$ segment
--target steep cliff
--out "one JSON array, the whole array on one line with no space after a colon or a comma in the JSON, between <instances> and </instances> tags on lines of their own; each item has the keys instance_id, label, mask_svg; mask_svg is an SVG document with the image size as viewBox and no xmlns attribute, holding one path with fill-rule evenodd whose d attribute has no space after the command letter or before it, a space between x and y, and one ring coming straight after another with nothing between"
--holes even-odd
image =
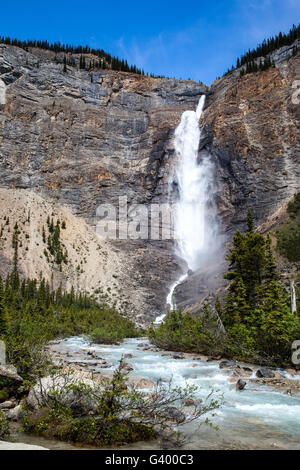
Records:
<instances>
[{"instance_id":1,"label":"steep cliff","mask_svg":"<svg viewBox=\"0 0 300 470\"><path fill-rule=\"evenodd\" d=\"M6 104L1 108L0 149L1 185L5 188L29 190L39 194L46 202L55 202L58 214L62 206L76 216L84 218L87 223L94 227L97 206L110 203L117 207L120 196L127 196L128 205L134 202L148 205L152 202L164 202L167 191L168 168L172 155L172 134L184 111L195 107L200 97L207 89L204 85L189 81L157 79L113 71L87 72L71 67L64 74L62 65L54 62L54 53L33 49L28 52L16 47L0 45L0 77L6 85ZM141 240L110 243L111 253L118 253L124 270L119 273L117 265L115 275L119 277L119 282L127 292L132 314L153 318L163 308L171 277L176 278L176 267L170 242L153 243ZM59 273L57 281L62 282L68 287L72 284L78 285L77 278L63 267L63 273ZM79 281L79 288L92 290L97 288L98 276L95 280ZM7 197L5 216L10 216L12 225L14 208ZM40 258L33 252L30 261L36 266L35 273L40 271ZM3 247L2 256L11 258L13 254ZM44 274L49 276L49 270L44 270ZM28 273L28 269L23 266L23 271Z\"/></svg>"},{"instance_id":2,"label":"steep cliff","mask_svg":"<svg viewBox=\"0 0 300 470\"><path fill-rule=\"evenodd\" d=\"M216 173L215 195L220 222L229 243L235 230L245 228L247 208L251 208L255 219L257 228L265 231L280 221L282 209L300 187L300 105L292 102L296 89L292 86L300 77L300 54L293 55L293 45L274 52L271 57L276 65L264 72L252 73L240 78L240 70L235 71L215 82L209 90L207 107L205 112L201 146L199 157L208 152L215 163ZM223 296L225 283L222 276L227 264L219 260L216 267L210 266L206 272L193 274L185 284L176 290L178 305L183 308L194 303L193 299L207 297L216 290ZM196 304L191 308L196 309L200 305Z\"/></svg>"},{"instance_id":3,"label":"steep cliff","mask_svg":"<svg viewBox=\"0 0 300 470\"><path fill-rule=\"evenodd\" d=\"M299 175L300 141L299 129L300 107L292 103L292 84L300 74L300 54L290 58L285 47L276 56L276 68L242 77L236 71L218 81L209 89L195 82L152 78L104 70L95 72L80 71L70 66L65 74L62 65L55 63L53 53L32 49L27 52L16 47L0 45L0 77L6 85L6 104L0 108L0 149L1 187L11 191L3 193L2 218L9 215L11 222L19 219L18 211L31 209L38 212L39 204L46 204L47 208L35 224L35 229L41 228L47 213L52 210L56 217L70 218L72 230L81 234L76 242L81 245L83 225L93 240L96 210L99 204L110 203L117 207L119 196L127 196L129 203L149 204L167 201L175 160L173 141L174 131L184 110L194 109L202 94L208 94L207 105L204 115L202 139L199 157L208 152L215 163L215 195L220 225L229 242L233 231L244 224L246 207L252 207L259 225L271 219L300 187ZM106 242L102 250L97 250L96 238L91 244L91 257L109 268L96 271L90 259L84 272L91 270L92 276L75 269L80 261L68 236L64 233L64 244L68 246L70 265L62 266L62 272L46 263L42 250L36 258L34 243L27 247L31 255L19 253L21 270L27 275L42 272L68 287L72 285L94 292L102 281L104 292L117 279L110 298L121 306L123 302L130 302L129 313L142 321L152 319L163 310L169 286L179 276L181 261L175 256L172 241L128 241ZM220 259L204 273L195 273L175 292L180 307L192 305L215 289L223 286L222 273L225 268ZM12 257L8 239L2 241L2 266L9 268ZM21 198L17 211L13 202L15 197ZM171 194L176 198L176 180ZM121 291L127 299L116 294Z\"/></svg>"}]
</instances>

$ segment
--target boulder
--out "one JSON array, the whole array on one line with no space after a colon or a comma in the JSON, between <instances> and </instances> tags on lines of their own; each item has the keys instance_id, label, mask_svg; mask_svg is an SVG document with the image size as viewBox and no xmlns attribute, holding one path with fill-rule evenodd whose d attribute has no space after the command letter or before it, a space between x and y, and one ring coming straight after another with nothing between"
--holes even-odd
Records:
<instances>
[{"instance_id":1,"label":"boulder","mask_svg":"<svg viewBox=\"0 0 300 470\"><path fill-rule=\"evenodd\" d=\"M15 404L13 401L6 401L0 404L0 410L5 410L9 409L14 408Z\"/></svg>"},{"instance_id":2,"label":"boulder","mask_svg":"<svg viewBox=\"0 0 300 470\"><path fill-rule=\"evenodd\" d=\"M265 368L262 368L257 370L256 375L259 378L275 378L275 373L269 369Z\"/></svg>"},{"instance_id":3,"label":"boulder","mask_svg":"<svg viewBox=\"0 0 300 470\"><path fill-rule=\"evenodd\" d=\"M80 416L92 413L97 409L97 402L88 397L83 393L72 389L71 385L78 385L82 384L93 389L97 388L98 390L102 388L90 379L73 376L66 381L66 378L62 376L57 376L53 377L49 376L41 379L40 380L29 393L26 400L27 404L32 410L36 410L45 407L51 406L53 392L59 398L60 403L72 409L74 413Z\"/></svg>"},{"instance_id":4,"label":"boulder","mask_svg":"<svg viewBox=\"0 0 300 470\"><path fill-rule=\"evenodd\" d=\"M20 387L23 382L23 378L18 375L17 370L13 365L0 365L0 402L6 401L8 397L14 396L18 395Z\"/></svg>"},{"instance_id":5,"label":"boulder","mask_svg":"<svg viewBox=\"0 0 300 470\"><path fill-rule=\"evenodd\" d=\"M196 402L192 399L187 399L184 401L184 405L188 407L191 407L196 406Z\"/></svg>"},{"instance_id":6,"label":"boulder","mask_svg":"<svg viewBox=\"0 0 300 470\"><path fill-rule=\"evenodd\" d=\"M130 353L125 353L127 354L124 354L123 358L125 359L129 359L134 358L134 355Z\"/></svg>"},{"instance_id":7,"label":"boulder","mask_svg":"<svg viewBox=\"0 0 300 470\"><path fill-rule=\"evenodd\" d=\"M130 371L134 370L132 366L128 363L124 362L122 365L122 370L129 371Z\"/></svg>"},{"instance_id":8,"label":"boulder","mask_svg":"<svg viewBox=\"0 0 300 470\"><path fill-rule=\"evenodd\" d=\"M253 373L253 369L249 367L245 366L243 366L242 369L243 371L248 372L252 374Z\"/></svg>"},{"instance_id":9,"label":"boulder","mask_svg":"<svg viewBox=\"0 0 300 470\"><path fill-rule=\"evenodd\" d=\"M136 388L141 389L150 389L155 387L155 383L152 381L148 379L140 379L136 384Z\"/></svg>"},{"instance_id":10,"label":"boulder","mask_svg":"<svg viewBox=\"0 0 300 470\"><path fill-rule=\"evenodd\" d=\"M229 383L236 384L236 378L229 378L228 381Z\"/></svg>"},{"instance_id":11,"label":"boulder","mask_svg":"<svg viewBox=\"0 0 300 470\"><path fill-rule=\"evenodd\" d=\"M246 382L241 379L240 378L236 384L236 390L240 391L244 390L247 384Z\"/></svg>"},{"instance_id":12,"label":"boulder","mask_svg":"<svg viewBox=\"0 0 300 470\"><path fill-rule=\"evenodd\" d=\"M239 368L235 361L231 360L224 360L219 363L219 368L222 369L226 369Z\"/></svg>"},{"instance_id":13,"label":"boulder","mask_svg":"<svg viewBox=\"0 0 300 470\"><path fill-rule=\"evenodd\" d=\"M182 424L185 420L186 418L184 413L179 410L176 407L170 406L164 409L163 413L165 417L166 418L177 423L178 424Z\"/></svg>"},{"instance_id":14,"label":"boulder","mask_svg":"<svg viewBox=\"0 0 300 470\"><path fill-rule=\"evenodd\" d=\"M17 421L21 419L25 414L25 412L22 405L20 405L22 404L18 405L14 408L6 412L6 417L8 420Z\"/></svg>"},{"instance_id":15,"label":"boulder","mask_svg":"<svg viewBox=\"0 0 300 470\"><path fill-rule=\"evenodd\" d=\"M182 353L176 353L172 355L172 358L176 360L179 360L184 359L184 354Z\"/></svg>"}]
</instances>

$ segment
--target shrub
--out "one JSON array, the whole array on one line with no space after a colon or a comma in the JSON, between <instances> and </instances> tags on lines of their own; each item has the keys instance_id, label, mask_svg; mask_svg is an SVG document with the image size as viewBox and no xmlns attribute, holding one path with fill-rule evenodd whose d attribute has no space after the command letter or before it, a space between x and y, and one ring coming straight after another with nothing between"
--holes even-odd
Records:
<instances>
[{"instance_id":1,"label":"shrub","mask_svg":"<svg viewBox=\"0 0 300 470\"><path fill-rule=\"evenodd\" d=\"M5 438L9 436L9 425L4 413L5 412L0 411L0 440Z\"/></svg>"}]
</instances>

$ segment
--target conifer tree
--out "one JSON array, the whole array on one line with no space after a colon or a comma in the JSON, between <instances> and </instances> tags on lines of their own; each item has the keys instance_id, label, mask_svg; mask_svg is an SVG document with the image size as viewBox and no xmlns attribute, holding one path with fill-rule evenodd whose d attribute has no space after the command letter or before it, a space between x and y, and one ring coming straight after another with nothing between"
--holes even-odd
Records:
<instances>
[{"instance_id":1,"label":"conifer tree","mask_svg":"<svg viewBox=\"0 0 300 470\"><path fill-rule=\"evenodd\" d=\"M3 284L0 276L0 339L3 339L2 340L6 338L9 332L9 320L8 311L6 305L5 296L3 288Z\"/></svg>"}]
</instances>

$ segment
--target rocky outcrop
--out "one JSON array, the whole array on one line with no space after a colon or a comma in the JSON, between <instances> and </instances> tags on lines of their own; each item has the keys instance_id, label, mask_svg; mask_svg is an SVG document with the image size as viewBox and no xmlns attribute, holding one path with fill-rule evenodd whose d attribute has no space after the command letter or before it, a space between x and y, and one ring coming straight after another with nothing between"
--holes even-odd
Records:
<instances>
[{"instance_id":1,"label":"rocky outcrop","mask_svg":"<svg viewBox=\"0 0 300 470\"><path fill-rule=\"evenodd\" d=\"M19 390L22 385L23 381L22 377L18 376L17 369L12 365L0 365L0 402L4 402L10 397L19 396Z\"/></svg>"}]
</instances>

